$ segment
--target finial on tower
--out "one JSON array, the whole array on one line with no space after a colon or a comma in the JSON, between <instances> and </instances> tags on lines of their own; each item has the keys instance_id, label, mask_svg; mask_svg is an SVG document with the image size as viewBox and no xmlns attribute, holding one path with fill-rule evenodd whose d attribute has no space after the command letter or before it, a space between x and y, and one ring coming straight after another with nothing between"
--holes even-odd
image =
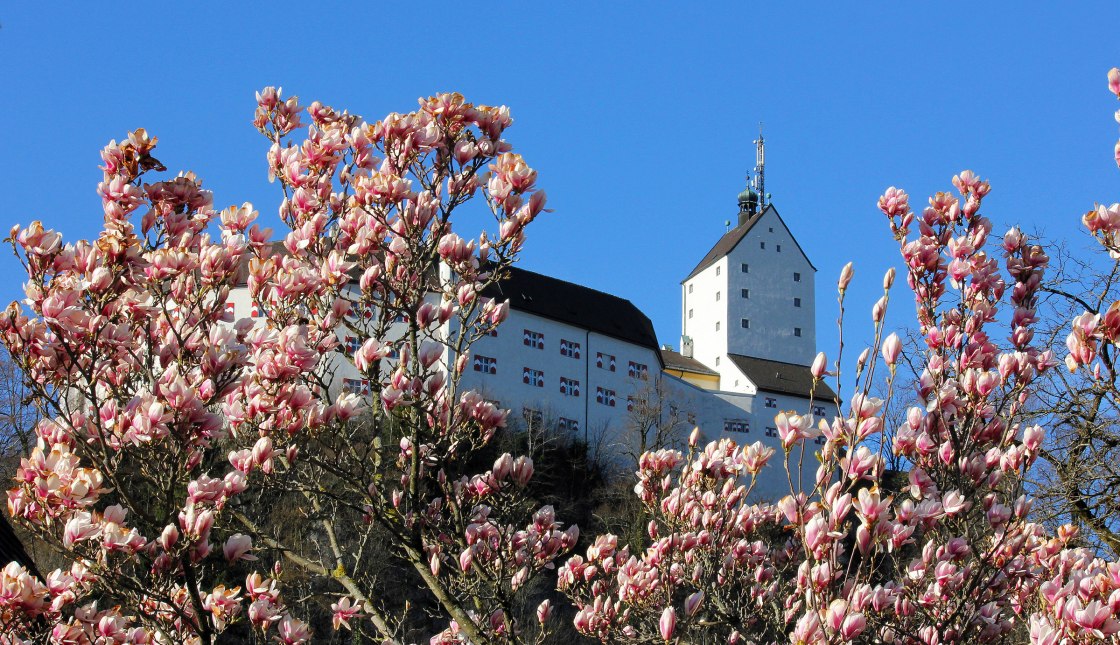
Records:
<instances>
[{"instance_id":1,"label":"finial on tower","mask_svg":"<svg viewBox=\"0 0 1120 645\"><path fill-rule=\"evenodd\" d=\"M759 136L754 142L756 146L755 188L755 190L759 197L759 206L760 210L765 210L766 205L768 198L764 185L764 176L765 156L763 130L763 124L760 120L759 125Z\"/></svg>"}]
</instances>

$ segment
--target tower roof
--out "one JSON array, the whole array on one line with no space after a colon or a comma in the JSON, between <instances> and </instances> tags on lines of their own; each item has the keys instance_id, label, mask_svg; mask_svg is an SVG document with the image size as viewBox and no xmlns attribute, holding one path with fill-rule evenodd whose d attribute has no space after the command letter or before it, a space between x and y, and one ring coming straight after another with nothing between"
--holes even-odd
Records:
<instances>
[{"instance_id":1,"label":"tower roof","mask_svg":"<svg viewBox=\"0 0 1120 645\"><path fill-rule=\"evenodd\" d=\"M751 230L755 224L771 212L786 226L777 210L772 204L768 204L763 211L750 217L746 221L725 233L682 282L683 283L691 279L731 252ZM811 268L817 270L794 237L794 243L798 250L807 260Z\"/></svg>"}]
</instances>

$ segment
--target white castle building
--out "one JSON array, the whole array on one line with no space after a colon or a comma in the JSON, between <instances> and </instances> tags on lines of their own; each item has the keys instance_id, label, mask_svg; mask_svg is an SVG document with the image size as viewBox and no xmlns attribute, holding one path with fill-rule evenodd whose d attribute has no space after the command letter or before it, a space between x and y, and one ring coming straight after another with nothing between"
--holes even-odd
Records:
<instances>
[{"instance_id":1,"label":"white castle building","mask_svg":"<svg viewBox=\"0 0 1120 645\"><path fill-rule=\"evenodd\" d=\"M738 195L737 226L729 229L681 282L681 336L679 352L658 343L651 320L627 299L515 267L507 279L482 294L510 304L510 313L495 334L476 342L462 385L511 410L511 420L575 435L609 456L633 455L641 432L654 423L681 443L695 425L707 440L728 435L740 443L761 441L780 450L773 419L780 410L824 416L835 394L821 382L813 392L809 366L816 355L814 267L775 208L763 194L764 148L760 135L754 183ZM349 361L338 355L333 363L337 387L367 393L369 388ZM258 315L245 288L235 290L230 301L236 317ZM762 482L759 494L779 494L785 475L771 487ZM342 351L354 352L357 341L340 332ZM444 356L447 365L456 357Z\"/></svg>"}]
</instances>

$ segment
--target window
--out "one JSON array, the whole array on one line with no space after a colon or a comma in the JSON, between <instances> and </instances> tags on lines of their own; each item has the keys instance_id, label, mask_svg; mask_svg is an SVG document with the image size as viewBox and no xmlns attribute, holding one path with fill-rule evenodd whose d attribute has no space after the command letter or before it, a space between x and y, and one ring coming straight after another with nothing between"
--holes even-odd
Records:
<instances>
[{"instance_id":1,"label":"window","mask_svg":"<svg viewBox=\"0 0 1120 645\"><path fill-rule=\"evenodd\" d=\"M769 227L768 231L771 233L775 232L774 231L773 227Z\"/></svg>"},{"instance_id":2,"label":"window","mask_svg":"<svg viewBox=\"0 0 1120 645\"><path fill-rule=\"evenodd\" d=\"M794 307L799 308L801 307L801 298L794 297Z\"/></svg>"},{"instance_id":3,"label":"window","mask_svg":"<svg viewBox=\"0 0 1120 645\"><path fill-rule=\"evenodd\" d=\"M526 367L523 370L523 383L531 386L542 387L544 386L544 374L542 370L537 370Z\"/></svg>"},{"instance_id":4,"label":"window","mask_svg":"<svg viewBox=\"0 0 1120 645\"><path fill-rule=\"evenodd\" d=\"M768 437L777 437L777 431L775 427L767 427L765 431L765 435Z\"/></svg>"},{"instance_id":5,"label":"window","mask_svg":"<svg viewBox=\"0 0 1120 645\"><path fill-rule=\"evenodd\" d=\"M616 356L597 352L596 363L597 367L601 369L607 369L612 372L616 372Z\"/></svg>"},{"instance_id":6,"label":"window","mask_svg":"<svg viewBox=\"0 0 1120 645\"><path fill-rule=\"evenodd\" d=\"M691 319L693 318L693 309L689 309L688 314L688 318Z\"/></svg>"},{"instance_id":7,"label":"window","mask_svg":"<svg viewBox=\"0 0 1120 645\"><path fill-rule=\"evenodd\" d=\"M560 391L562 395L578 397L580 396L580 384L578 380L570 379L561 376L560 381Z\"/></svg>"},{"instance_id":8,"label":"window","mask_svg":"<svg viewBox=\"0 0 1120 645\"><path fill-rule=\"evenodd\" d=\"M724 420L724 432L728 432L749 433L750 431L748 421L739 419Z\"/></svg>"},{"instance_id":9,"label":"window","mask_svg":"<svg viewBox=\"0 0 1120 645\"><path fill-rule=\"evenodd\" d=\"M522 407L522 416L527 425L534 426L539 426L543 421L543 415L541 411L530 407Z\"/></svg>"},{"instance_id":10,"label":"window","mask_svg":"<svg viewBox=\"0 0 1120 645\"><path fill-rule=\"evenodd\" d=\"M693 293L693 284L689 284L688 287L688 293L691 294Z\"/></svg>"},{"instance_id":11,"label":"window","mask_svg":"<svg viewBox=\"0 0 1120 645\"><path fill-rule=\"evenodd\" d=\"M764 406L767 408L777 408L777 403L776 398L772 397L765 397Z\"/></svg>"},{"instance_id":12,"label":"window","mask_svg":"<svg viewBox=\"0 0 1120 645\"><path fill-rule=\"evenodd\" d=\"M557 425L558 429L562 431L578 432L580 428L578 420L561 417L558 420Z\"/></svg>"},{"instance_id":13,"label":"window","mask_svg":"<svg viewBox=\"0 0 1120 645\"><path fill-rule=\"evenodd\" d=\"M670 403L669 410L669 414L670 418L675 419L679 416L679 410L676 405Z\"/></svg>"},{"instance_id":14,"label":"window","mask_svg":"<svg viewBox=\"0 0 1120 645\"><path fill-rule=\"evenodd\" d=\"M716 266L716 270L715 275L719 276L721 271L721 267L720 266Z\"/></svg>"},{"instance_id":15,"label":"window","mask_svg":"<svg viewBox=\"0 0 1120 645\"><path fill-rule=\"evenodd\" d=\"M721 323L720 321L716 321L715 325L715 329L716 331L720 331L721 327Z\"/></svg>"},{"instance_id":16,"label":"window","mask_svg":"<svg viewBox=\"0 0 1120 645\"><path fill-rule=\"evenodd\" d=\"M765 248L765 242L763 241L761 242L760 243L760 248L764 250Z\"/></svg>"},{"instance_id":17,"label":"window","mask_svg":"<svg viewBox=\"0 0 1120 645\"><path fill-rule=\"evenodd\" d=\"M492 375L496 374L497 358L476 355L472 362L474 371Z\"/></svg>"},{"instance_id":18,"label":"window","mask_svg":"<svg viewBox=\"0 0 1120 645\"><path fill-rule=\"evenodd\" d=\"M227 301L224 306L224 310L232 316L235 315L235 303L231 301Z\"/></svg>"},{"instance_id":19,"label":"window","mask_svg":"<svg viewBox=\"0 0 1120 645\"><path fill-rule=\"evenodd\" d=\"M348 354L352 356L357 353L361 345L357 336L347 335L344 338L344 346Z\"/></svg>"},{"instance_id":20,"label":"window","mask_svg":"<svg viewBox=\"0 0 1120 645\"><path fill-rule=\"evenodd\" d=\"M370 383L368 379L363 379L343 378L343 390L347 392L365 397L371 395Z\"/></svg>"},{"instance_id":21,"label":"window","mask_svg":"<svg viewBox=\"0 0 1120 645\"><path fill-rule=\"evenodd\" d=\"M824 445L825 441L826 441L824 436L818 436L814 439L814 443L819 446Z\"/></svg>"},{"instance_id":22,"label":"window","mask_svg":"<svg viewBox=\"0 0 1120 645\"><path fill-rule=\"evenodd\" d=\"M794 336L797 337L801 337L802 335L802 331L800 327L795 327L794 330Z\"/></svg>"},{"instance_id":23,"label":"window","mask_svg":"<svg viewBox=\"0 0 1120 645\"><path fill-rule=\"evenodd\" d=\"M606 389L602 387L596 387L596 402L609 407L616 407L616 394L614 390Z\"/></svg>"},{"instance_id":24,"label":"window","mask_svg":"<svg viewBox=\"0 0 1120 645\"><path fill-rule=\"evenodd\" d=\"M776 252L781 252L781 245L779 244L777 245L776 246Z\"/></svg>"},{"instance_id":25,"label":"window","mask_svg":"<svg viewBox=\"0 0 1120 645\"><path fill-rule=\"evenodd\" d=\"M825 417L826 413L824 406L813 406L813 412L814 416L821 417Z\"/></svg>"},{"instance_id":26,"label":"window","mask_svg":"<svg viewBox=\"0 0 1120 645\"><path fill-rule=\"evenodd\" d=\"M793 275L793 279L796 283L801 281L801 274L797 272L796 271Z\"/></svg>"},{"instance_id":27,"label":"window","mask_svg":"<svg viewBox=\"0 0 1120 645\"><path fill-rule=\"evenodd\" d=\"M636 402L634 396L627 396L627 411L632 412L634 408Z\"/></svg>"},{"instance_id":28,"label":"window","mask_svg":"<svg viewBox=\"0 0 1120 645\"><path fill-rule=\"evenodd\" d=\"M741 327L745 329L749 329L750 327L750 323L749 319L741 319Z\"/></svg>"},{"instance_id":29,"label":"window","mask_svg":"<svg viewBox=\"0 0 1120 645\"><path fill-rule=\"evenodd\" d=\"M407 314L402 312L402 313L397 313L392 322L395 323L399 323L403 324L408 322L409 318ZM366 306L362 312L362 315L367 319L372 317L372 306Z\"/></svg>"},{"instance_id":30,"label":"window","mask_svg":"<svg viewBox=\"0 0 1120 645\"><path fill-rule=\"evenodd\" d=\"M544 334L526 329L523 331L523 345L539 349L544 349Z\"/></svg>"},{"instance_id":31,"label":"window","mask_svg":"<svg viewBox=\"0 0 1120 645\"><path fill-rule=\"evenodd\" d=\"M260 309L259 305L254 302L251 307L250 317L257 318L261 316Z\"/></svg>"},{"instance_id":32,"label":"window","mask_svg":"<svg viewBox=\"0 0 1120 645\"><path fill-rule=\"evenodd\" d=\"M717 291L715 295L715 299L717 302L721 300L721 292Z\"/></svg>"},{"instance_id":33,"label":"window","mask_svg":"<svg viewBox=\"0 0 1120 645\"><path fill-rule=\"evenodd\" d=\"M746 299L750 297L750 293L749 289L743 288L745 289L741 289L741 297L745 299Z\"/></svg>"},{"instance_id":34,"label":"window","mask_svg":"<svg viewBox=\"0 0 1120 645\"><path fill-rule=\"evenodd\" d=\"M720 358L718 355L715 359L715 365L718 366L720 365Z\"/></svg>"},{"instance_id":35,"label":"window","mask_svg":"<svg viewBox=\"0 0 1120 645\"><path fill-rule=\"evenodd\" d=\"M747 263L742 263L741 267L742 273L749 273L749 264Z\"/></svg>"},{"instance_id":36,"label":"window","mask_svg":"<svg viewBox=\"0 0 1120 645\"><path fill-rule=\"evenodd\" d=\"M638 378L644 380L648 380L648 366L644 364L633 362L635 361L629 361L628 368L628 375L632 378Z\"/></svg>"},{"instance_id":37,"label":"window","mask_svg":"<svg viewBox=\"0 0 1120 645\"><path fill-rule=\"evenodd\" d=\"M694 412L688 412L687 415L687 422L690 424L695 425L696 423L696 416Z\"/></svg>"},{"instance_id":38,"label":"window","mask_svg":"<svg viewBox=\"0 0 1120 645\"><path fill-rule=\"evenodd\" d=\"M572 341L561 339L560 344L560 355L568 357L578 359L581 357L581 346L579 342Z\"/></svg>"}]
</instances>

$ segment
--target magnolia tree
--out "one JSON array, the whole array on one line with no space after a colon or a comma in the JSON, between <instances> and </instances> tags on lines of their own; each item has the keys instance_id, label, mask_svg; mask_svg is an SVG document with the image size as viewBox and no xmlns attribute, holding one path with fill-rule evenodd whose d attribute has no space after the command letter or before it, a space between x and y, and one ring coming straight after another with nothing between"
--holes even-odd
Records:
<instances>
[{"instance_id":1,"label":"magnolia tree","mask_svg":"<svg viewBox=\"0 0 1120 645\"><path fill-rule=\"evenodd\" d=\"M0 576L0 616L5 642L212 643L234 622L251 626L252 637L300 644L311 637L304 606L292 607L281 597L281 561L264 562L265 553L327 583L334 626L393 641L406 618L398 607L390 614L374 592L375 572L361 570L372 532L417 575L441 615L433 642L507 643L528 640L513 614L513 594L576 543L576 527L564 530L549 507L533 509L525 490L534 470L530 459L503 455L485 472L469 472L467 460L505 424L506 412L458 386L471 343L503 320L508 306L479 296L509 268L545 201L533 171L502 137L512 118L505 107L474 106L455 93L422 100L418 111L373 122L314 103L306 109L271 87L259 93L254 125L270 140L269 173L284 190L279 216L290 229L277 249L250 204L218 211L194 174L147 181L165 167L151 155L157 141L141 129L103 149L104 229L96 240L70 243L38 222L12 229L11 241L28 274L26 310L14 302L0 319L1 337L26 377L43 420L36 429L37 445L22 462L7 501L11 516L70 562L41 580L13 563ZM262 525L269 505L297 505L324 551L283 542L282 534ZM359 339L357 352L345 355L371 384L369 400L330 386L342 328ZM495 230L465 240L453 230L451 214L471 199L486 202ZM264 321L233 320L225 304L238 281L245 280ZM303 139L291 140L303 119L311 119ZM235 580L229 573L248 564L252 572ZM550 617L547 603L538 613L541 624ZM543 639L548 631L537 627L530 638Z\"/></svg>"},{"instance_id":2,"label":"magnolia tree","mask_svg":"<svg viewBox=\"0 0 1120 645\"><path fill-rule=\"evenodd\" d=\"M526 606L529 585L575 546L579 534L532 501L532 461L503 454L486 470L475 463L508 414L459 385L471 344L503 320L507 306L481 297L517 258L528 225L545 207L532 171L502 137L511 120L506 109L471 105L455 94L428 98L416 112L373 122L266 90L259 94L255 125L270 141L269 170L284 192L279 215L289 230L275 246L250 205L217 211L193 174L145 182L165 167L151 155L156 141L141 130L103 150L105 228L96 241L67 244L40 223L12 230L11 243L28 271L26 310L14 303L0 319L0 336L26 377L42 420L7 498L10 515L68 562L42 579L13 562L0 572L0 640L9 643L213 643L222 637L300 643L312 639L311 613L327 604L335 631L400 643L416 609L384 594L368 553L380 545L424 594L434 643L543 643L556 627L552 601ZM886 440L882 390L890 400L902 343L882 326L896 272L890 270L872 316L876 341L857 358L849 388L821 354L811 368L817 382L830 377L848 399L830 422L789 411L776 417L781 449L721 441L642 454L635 491L648 516L648 541L631 545L605 534L560 565L557 586L575 604L574 628L596 641L641 643L858 642L943 643L1026 639L1045 644L1114 639L1120 630L1120 566L1073 547L1077 532L1065 527L1052 536L1032 520L1022 481L1043 444L1042 428L1020 425L1034 380L1061 361L1031 345L1045 253L1016 229L991 243L991 224L979 211L990 186L968 171L952 179L958 195L938 193L917 213L902 190L888 189L879 204L899 245L925 348L916 405ZM1075 320L1067 365L1100 370L1099 347L1120 337L1120 303L1106 315ZM451 214L472 199L487 204L494 230L464 239L452 229ZM1085 221L1118 256L1120 205L1096 210ZM789 481L789 495L773 503L755 503L751 488L764 471ZM225 303L243 280L263 318L232 320ZM336 387L343 360L369 382L368 398ZM268 516L276 508L298 509L302 532L286 531ZM310 598L283 594L282 581L316 580ZM907 466L903 474L885 471L888 450ZM841 312L852 272L849 264L838 282ZM1109 86L1120 95L1120 72L1113 70ZM340 334L355 340L342 352Z\"/></svg>"},{"instance_id":3,"label":"magnolia tree","mask_svg":"<svg viewBox=\"0 0 1120 645\"><path fill-rule=\"evenodd\" d=\"M958 195L938 192L920 212L912 211L905 191L889 188L878 203L900 248L925 347L916 404L893 435L884 437L884 401L869 394L884 372L889 399L902 344L896 334L885 335L882 323L896 271L889 270L872 314L876 342L859 356L847 408L814 427L809 416L785 411L775 418L791 493L774 504L751 503L751 488L776 451L761 444L738 446L727 438L700 448L693 439L687 453L664 449L643 455L635 491L647 510L649 542L637 550L609 535L598 537L585 556L572 556L560 571L559 586L579 608L575 623L580 632L605 642L865 642L944 643L1019 640L1048 644L1120 639L1120 564L1103 560L1087 549L1070 548L1077 532L1067 525L1051 536L1032 520L1023 481L1045 437L1041 427L1020 425L1034 380L1060 363L1052 353L1031 347L1045 253L1014 228L995 245L989 243L992 224L979 211L990 186L967 170L952 179ZM1094 363L1099 343L1120 343L1120 305L1101 316L1085 314L1074 321L1069 369ZM1120 257L1120 204L1091 211L1085 223L1116 257ZM885 450L902 459L906 473L885 472ZM811 368L816 382L830 375L822 353ZM818 461L812 486L802 486L799 472ZM852 273L849 264L838 282L840 308ZM824 446L810 457L806 440L823 436ZM1111 70L1109 87L1120 96L1120 70ZM832 376L842 392L838 359ZM991 331L1007 325L1003 339Z\"/></svg>"}]
</instances>

